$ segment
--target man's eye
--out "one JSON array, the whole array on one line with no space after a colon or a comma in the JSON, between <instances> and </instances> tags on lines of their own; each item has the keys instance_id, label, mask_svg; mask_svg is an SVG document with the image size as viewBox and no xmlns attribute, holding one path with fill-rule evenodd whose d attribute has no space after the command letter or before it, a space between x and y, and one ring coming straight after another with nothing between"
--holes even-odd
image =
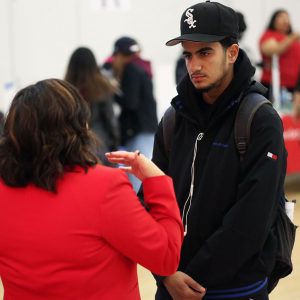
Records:
<instances>
[{"instance_id":1,"label":"man's eye","mask_svg":"<svg viewBox=\"0 0 300 300\"><path fill-rule=\"evenodd\" d=\"M201 52L200 55L203 56L207 56L211 53L207 51L203 52Z\"/></svg>"}]
</instances>

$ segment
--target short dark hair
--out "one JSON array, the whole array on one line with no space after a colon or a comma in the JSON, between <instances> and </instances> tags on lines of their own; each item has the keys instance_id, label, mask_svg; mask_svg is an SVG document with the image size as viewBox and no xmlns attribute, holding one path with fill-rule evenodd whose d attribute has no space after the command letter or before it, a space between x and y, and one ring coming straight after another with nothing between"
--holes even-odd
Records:
<instances>
[{"instance_id":1,"label":"short dark hair","mask_svg":"<svg viewBox=\"0 0 300 300\"><path fill-rule=\"evenodd\" d=\"M230 47L230 46L234 44L238 44L238 40L236 38L232 37L226 37L226 38L220 41L220 43L224 49L225 50Z\"/></svg>"},{"instance_id":2,"label":"short dark hair","mask_svg":"<svg viewBox=\"0 0 300 300\"><path fill-rule=\"evenodd\" d=\"M62 177L67 168L71 170L76 166L80 166L87 171L88 167L99 163L95 151L96 141L87 126L90 115L90 110L88 104L71 84L59 79L48 79L29 86L19 91L14 98L5 122L3 135L0 139L0 177L8 186L21 187L32 183L41 188L55 192L57 180Z\"/></svg>"}]
</instances>

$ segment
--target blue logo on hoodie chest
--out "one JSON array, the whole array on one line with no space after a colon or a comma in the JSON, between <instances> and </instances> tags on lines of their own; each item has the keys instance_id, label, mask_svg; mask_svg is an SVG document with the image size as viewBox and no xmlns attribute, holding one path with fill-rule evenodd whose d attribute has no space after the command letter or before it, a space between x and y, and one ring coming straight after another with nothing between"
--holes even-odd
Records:
<instances>
[{"instance_id":1,"label":"blue logo on hoodie chest","mask_svg":"<svg viewBox=\"0 0 300 300\"><path fill-rule=\"evenodd\" d=\"M228 144L216 141L211 144L216 147L223 148L227 148L230 146Z\"/></svg>"}]
</instances>

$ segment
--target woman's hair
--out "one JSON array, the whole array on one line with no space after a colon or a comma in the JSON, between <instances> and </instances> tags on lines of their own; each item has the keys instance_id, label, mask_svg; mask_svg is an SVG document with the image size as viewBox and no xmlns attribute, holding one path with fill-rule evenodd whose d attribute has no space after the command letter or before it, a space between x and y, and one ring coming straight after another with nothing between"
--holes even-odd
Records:
<instances>
[{"instance_id":1,"label":"woman's hair","mask_svg":"<svg viewBox=\"0 0 300 300\"><path fill-rule=\"evenodd\" d=\"M55 192L57 180L62 177L66 169L71 170L76 166L80 166L87 171L88 167L97 164L98 160L94 151L96 140L87 127L90 115L89 105L72 85L64 81L56 79L48 79L29 86L19 91L14 98L5 122L3 135L0 139L0 177L8 186L21 187L32 183L44 189Z\"/></svg>"},{"instance_id":2,"label":"woman's hair","mask_svg":"<svg viewBox=\"0 0 300 300\"><path fill-rule=\"evenodd\" d=\"M109 96L113 94L115 90L106 77L102 75L97 65L96 60L94 55L90 49L84 47L80 47L74 51L70 59L65 77L65 80L69 82L75 86L79 91L84 98L89 102L100 101Z\"/></svg>"},{"instance_id":3,"label":"woman's hair","mask_svg":"<svg viewBox=\"0 0 300 300\"><path fill-rule=\"evenodd\" d=\"M277 18L279 14L284 13L288 14L289 13L285 10L283 9L279 9L277 10L272 14L268 25L267 24L267 28L268 30L272 30L276 31L275 25L276 19ZM292 32L292 27L290 24L289 32L288 30L287 34L291 34Z\"/></svg>"}]
</instances>

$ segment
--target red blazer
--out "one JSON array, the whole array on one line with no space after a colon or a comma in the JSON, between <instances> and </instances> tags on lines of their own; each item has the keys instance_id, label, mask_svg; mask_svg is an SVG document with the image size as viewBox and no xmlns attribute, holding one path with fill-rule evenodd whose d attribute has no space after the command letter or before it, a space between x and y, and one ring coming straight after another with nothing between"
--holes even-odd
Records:
<instances>
[{"instance_id":1,"label":"red blazer","mask_svg":"<svg viewBox=\"0 0 300 300\"><path fill-rule=\"evenodd\" d=\"M118 299L140 299L137 277L137 263L160 275L169 275L176 271L179 261L183 232L180 216L175 197L171 178L166 176L149 178L143 181L145 200L150 209L149 213L142 207L125 174L119 170L102 166L98 166L85 173L80 167L73 172L67 172L58 183L58 193L55 194L31 185L23 188L11 188L0 181L0 274L4 287L4 299L30 300L39 299L67 300Z\"/></svg>"}]
</instances>

